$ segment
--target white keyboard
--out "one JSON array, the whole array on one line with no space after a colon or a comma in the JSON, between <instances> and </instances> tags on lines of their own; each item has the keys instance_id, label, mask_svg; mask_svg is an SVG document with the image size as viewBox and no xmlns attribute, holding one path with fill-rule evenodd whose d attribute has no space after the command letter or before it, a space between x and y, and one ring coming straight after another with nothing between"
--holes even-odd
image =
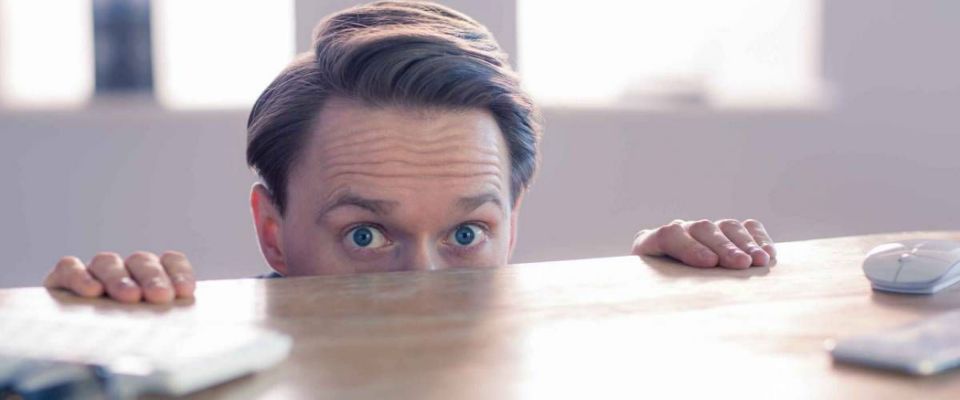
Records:
<instances>
[{"instance_id":1,"label":"white keyboard","mask_svg":"<svg viewBox=\"0 0 960 400\"><path fill-rule=\"evenodd\" d=\"M0 318L0 388L25 392L58 385L77 383L84 379L96 381L110 392L107 397L130 397L145 393L179 396L274 366L287 357L293 342L288 336L248 325L174 323L167 320L155 323L98 316L80 320L46 321L18 318Z\"/></svg>"},{"instance_id":2,"label":"white keyboard","mask_svg":"<svg viewBox=\"0 0 960 400\"><path fill-rule=\"evenodd\" d=\"M891 369L918 375L931 375L955 368L960 367L960 311L953 311L895 328L842 339L827 345L834 359L838 361L859 364L872 367Z\"/></svg>"}]
</instances>

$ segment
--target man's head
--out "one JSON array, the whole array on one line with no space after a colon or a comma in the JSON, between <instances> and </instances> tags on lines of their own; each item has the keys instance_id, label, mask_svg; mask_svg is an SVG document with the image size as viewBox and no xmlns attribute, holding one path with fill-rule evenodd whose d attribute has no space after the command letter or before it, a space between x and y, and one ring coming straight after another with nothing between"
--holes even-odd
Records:
<instances>
[{"instance_id":1,"label":"man's head","mask_svg":"<svg viewBox=\"0 0 960 400\"><path fill-rule=\"evenodd\" d=\"M515 242L517 210L537 166L538 116L494 39L482 25L448 8L428 3L380 2L332 14L316 28L313 51L301 56L276 78L255 103L248 122L248 162L264 180L254 188L251 200L262 251L273 268L287 275L496 265L505 263Z\"/></svg>"}]
</instances>

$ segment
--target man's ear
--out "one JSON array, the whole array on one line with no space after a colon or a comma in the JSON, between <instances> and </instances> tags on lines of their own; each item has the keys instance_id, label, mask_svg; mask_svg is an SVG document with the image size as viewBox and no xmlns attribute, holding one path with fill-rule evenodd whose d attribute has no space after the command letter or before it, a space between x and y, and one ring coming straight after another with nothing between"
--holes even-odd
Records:
<instances>
[{"instance_id":1,"label":"man's ear","mask_svg":"<svg viewBox=\"0 0 960 400\"><path fill-rule=\"evenodd\" d=\"M526 191L521 191L517 196L511 208L510 223L510 237L508 255L508 263L514 251L517 238L518 219L520 208L525 192Z\"/></svg>"},{"instance_id":2,"label":"man's ear","mask_svg":"<svg viewBox=\"0 0 960 400\"><path fill-rule=\"evenodd\" d=\"M263 183L257 183L252 186L250 200L254 223L259 242L261 253L272 268L281 275L287 275L288 270L283 252L282 223L282 216L277 208L269 191Z\"/></svg>"}]
</instances>

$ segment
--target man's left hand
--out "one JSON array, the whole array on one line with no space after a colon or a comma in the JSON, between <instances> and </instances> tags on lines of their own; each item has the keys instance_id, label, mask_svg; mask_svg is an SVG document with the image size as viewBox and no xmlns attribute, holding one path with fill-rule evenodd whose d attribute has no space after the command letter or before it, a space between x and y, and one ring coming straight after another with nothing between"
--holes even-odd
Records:
<instances>
[{"instance_id":1,"label":"man's left hand","mask_svg":"<svg viewBox=\"0 0 960 400\"><path fill-rule=\"evenodd\" d=\"M725 219L714 222L707 220L691 221L677 220L655 229L641 230L636 236L631 253L643 256L669 256L691 266L709 268L717 266L734 269L744 269L754 266L774 265L776 261L776 251L773 242L760 222L752 219L741 221L730 219Z\"/></svg>"}]
</instances>

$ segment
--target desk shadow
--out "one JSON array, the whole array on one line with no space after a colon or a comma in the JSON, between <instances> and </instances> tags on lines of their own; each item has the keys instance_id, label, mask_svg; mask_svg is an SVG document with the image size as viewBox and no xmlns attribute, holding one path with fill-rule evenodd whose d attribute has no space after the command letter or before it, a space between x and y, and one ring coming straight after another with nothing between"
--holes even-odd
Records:
<instances>
[{"instance_id":1,"label":"desk shadow","mask_svg":"<svg viewBox=\"0 0 960 400\"><path fill-rule=\"evenodd\" d=\"M122 303L109 298L105 296L94 298L86 298L75 295L65 290L57 289L47 289L47 293L60 309L66 311L89 310L99 312L121 313L124 312L135 312L140 314L147 313L160 315L175 309L184 308L192 306L195 302L195 298L181 299L177 299L168 304L154 304L145 302L133 303Z\"/></svg>"},{"instance_id":2,"label":"desk shadow","mask_svg":"<svg viewBox=\"0 0 960 400\"><path fill-rule=\"evenodd\" d=\"M687 278L700 281L721 280L744 280L766 276L777 265L760 267L752 267L740 270L724 268L723 267L703 268L688 266L670 258L663 257L641 256L641 260L654 271L659 275L671 279L680 279Z\"/></svg>"}]
</instances>

